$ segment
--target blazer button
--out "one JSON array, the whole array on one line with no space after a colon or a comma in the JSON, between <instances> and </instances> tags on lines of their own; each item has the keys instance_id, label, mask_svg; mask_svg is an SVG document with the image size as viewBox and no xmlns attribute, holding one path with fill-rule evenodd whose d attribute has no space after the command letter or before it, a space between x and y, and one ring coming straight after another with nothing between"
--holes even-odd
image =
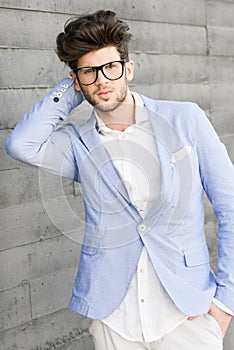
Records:
<instances>
[{"instance_id":1,"label":"blazer button","mask_svg":"<svg viewBox=\"0 0 234 350\"><path fill-rule=\"evenodd\" d=\"M140 226L139 224L139 229L141 232L145 232L147 228L146 225L142 224Z\"/></svg>"}]
</instances>

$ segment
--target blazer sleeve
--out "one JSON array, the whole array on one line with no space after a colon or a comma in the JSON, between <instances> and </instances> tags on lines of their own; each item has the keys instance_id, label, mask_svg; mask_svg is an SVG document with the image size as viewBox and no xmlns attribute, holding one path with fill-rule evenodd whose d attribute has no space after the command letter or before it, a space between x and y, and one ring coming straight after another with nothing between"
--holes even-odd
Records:
<instances>
[{"instance_id":1,"label":"blazer sleeve","mask_svg":"<svg viewBox=\"0 0 234 350\"><path fill-rule=\"evenodd\" d=\"M213 209L218 221L218 269L216 281L217 286L215 298L224 304L232 310L234 310L234 168L232 163L223 144L203 111L199 108L196 117L196 130L197 148L199 160L200 172L203 187L213 207Z\"/></svg>"},{"instance_id":2,"label":"blazer sleeve","mask_svg":"<svg viewBox=\"0 0 234 350\"><path fill-rule=\"evenodd\" d=\"M75 91L74 86L74 81L70 78L65 78L50 92L46 95L44 99L36 104L24 117L17 125L6 141L6 150L9 155L18 160L34 166L43 168L55 174L70 178L78 181L78 171L73 153L73 146L71 136L66 132L66 128L58 128L56 131L56 126L62 121L66 119L69 113L82 102L83 98L80 92Z\"/></svg>"}]
</instances>

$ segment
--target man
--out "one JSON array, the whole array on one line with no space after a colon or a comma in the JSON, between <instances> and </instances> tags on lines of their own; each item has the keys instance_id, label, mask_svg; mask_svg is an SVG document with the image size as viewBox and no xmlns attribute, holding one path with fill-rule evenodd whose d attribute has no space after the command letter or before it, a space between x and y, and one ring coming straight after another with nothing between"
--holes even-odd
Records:
<instances>
[{"instance_id":1,"label":"man","mask_svg":"<svg viewBox=\"0 0 234 350\"><path fill-rule=\"evenodd\" d=\"M79 266L69 307L73 310L93 319L90 329L97 350L127 349L190 350L222 350L222 340L234 311L234 195L233 166L224 148L203 112L195 103L156 101L130 91L127 83L133 79L134 63L128 57L129 27L111 11L99 11L93 14L85 14L68 22L65 26L65 31L57 36L57 52L60 59L69 65L71 78L66 78L29 111L12 133L6 143L7 152L14 158L72 179L82 184L86 218L86 225ZM203 229L204 223L203 194L205 190L212 204L218 220L219 255L217 276L210 270L208 253ZM91 117L85 124L65 123L60 127L56 127L76 107L85 99L94 107Z\"/></svg>"}]
</instances>

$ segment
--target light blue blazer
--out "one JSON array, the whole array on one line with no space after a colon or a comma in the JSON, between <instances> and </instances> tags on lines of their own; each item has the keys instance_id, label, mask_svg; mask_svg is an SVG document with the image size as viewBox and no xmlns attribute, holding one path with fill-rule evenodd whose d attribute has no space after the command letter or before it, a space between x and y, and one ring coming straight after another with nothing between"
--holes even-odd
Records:
<instances>
[{"instance_id":1,"label":"light blue blazer","mask_svg":"<svg viewBox=\"0 0 234 350\"><path fill-rule=\"evenodd\" d=\"M45 96L44 100L36 104L16 127L6 142L6 150L12 157L35 166L42 167L52 172L81 182L86 213L86 224L78 271L73 287L73 291L69 306L73 310L94 319L103 319L112 313L119 305L126 294L132 277L136 271L138 262L143 246L147 249L158 277L169 295L180 310L187 315L197 315L206 313L214 296L234 311L234 169L224 146L201 109L196 104L164 101L157 101L141 96L148 111L160 163L161 176L160 195L144 219L129 199L128 194L98 135L94 114L84 125L68 123L59 128L53 129L58 122L65 119L72 110L82 102L82 94L75 92L72 79L66 78ZM208 251L204 233L204 217L203 198L204 190L211 202L218 221L218 272L216 277L210 267ZM140 141L136 151L140 152Z\"/></svg>"}]
</instances>

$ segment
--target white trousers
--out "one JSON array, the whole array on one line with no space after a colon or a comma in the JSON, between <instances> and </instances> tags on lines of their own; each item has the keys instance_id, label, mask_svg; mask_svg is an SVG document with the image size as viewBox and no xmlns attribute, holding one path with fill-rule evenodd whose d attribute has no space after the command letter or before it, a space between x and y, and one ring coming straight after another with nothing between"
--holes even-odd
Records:
<instances>
[{"instance_id":1,"label":"white trousers","mask_svg":"<svg viewBox=\"0 0 234 350\"><path fill-rule=\"evenodd\" d=\"M223 350L223 342L221 330L217 322L212 316L205 314L193 320L187 320L175 329L160 339L160 340L148 343L144 342L138 342L130 341L125 339L102 322L98 320L91 321L90 329L90 333L92 336L95 346L95 350Z\"/></svg>"}]
</instances>

